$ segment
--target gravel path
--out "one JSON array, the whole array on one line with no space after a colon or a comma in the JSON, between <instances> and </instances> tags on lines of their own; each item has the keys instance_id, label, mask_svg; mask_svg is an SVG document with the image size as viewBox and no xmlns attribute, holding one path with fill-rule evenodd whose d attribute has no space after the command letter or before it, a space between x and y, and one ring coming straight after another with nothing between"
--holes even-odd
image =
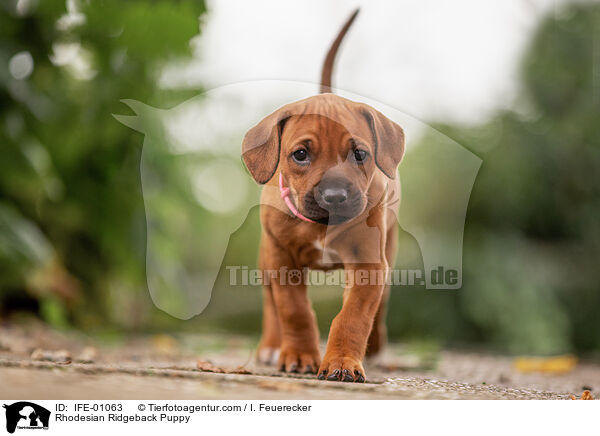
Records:
<instances>
[{"instance_id":1,"label":"gravel path","mask_svg":"<svg viewBox=\"0 0 600 436\"><path fill-rule=\"evenodd\" d=\"M117 345L101 346L89 338L58 333L40 325L26 327L0 326L0 399L308 399L566 399L587 389L596 397L600 389L600 364L579 362L572 371L559 375L517 372L511 357L453 351L433 352L414 352L401 345L392 345L379 364L367 364L368 383L358 384L319 381L313 376L289 375L278 372L274 368L256 365L252 357L253 341L241 337L222 335L191 335L135 337ZM196 368L199 360L212 362L213 370L230 372L205 372Z\"/></svg>"}]
</instances>

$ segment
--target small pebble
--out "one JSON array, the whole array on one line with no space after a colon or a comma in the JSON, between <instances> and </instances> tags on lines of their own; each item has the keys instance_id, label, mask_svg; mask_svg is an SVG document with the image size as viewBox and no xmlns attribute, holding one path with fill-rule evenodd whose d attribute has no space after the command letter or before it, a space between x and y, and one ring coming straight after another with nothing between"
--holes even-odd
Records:
<instances>
[{"instance_id":1,"label":"small pebble","mask_svg":"<svg viewBox=\"0 0 600 436\"><path fill-rule=\"evenodd\" d=\"M75 361L79 363L87 363L85 364L93 363L97 357L98 352L96 348L89 346L83 349L80 354L76 357Z\"/></svg>"},{"instance_id":2,"label":"small pebble","mask_svg":"<svg viewBox=\"0 0 600 436\"><path fill-rule=\"evenodd\" d=\"M66 364L71 363L71 356L68 350L63 350L52 351L48 350L43 350L38 348L33 351L31 355L31 359L41 361L49 361L57 363L61 363Z\"/></svg>"}]
</instances>

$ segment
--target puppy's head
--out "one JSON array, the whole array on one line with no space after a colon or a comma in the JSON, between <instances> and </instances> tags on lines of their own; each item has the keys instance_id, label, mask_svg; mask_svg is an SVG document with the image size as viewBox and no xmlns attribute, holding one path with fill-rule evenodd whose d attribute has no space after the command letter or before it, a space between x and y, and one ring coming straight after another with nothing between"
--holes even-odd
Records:
<instances>
[{"instance_id":1,"label":"puppy's head","mask_svg":"<svg viewBox=\"0 0 600 436\"><path fill-rule=\"evenodd\" d=\"M283 172L284 183L291 188L296 206L303 215L322 224L339 224L360 215L369 205L373 205L378 193L383 187L382 178L394 178L404 151L404 133L399 126L371 107L330 94L323 94L284 106L268 116L246 134L242 146L243 160L255 180L262 184L267 183L279 171Z\"/></svg>"}]
</instances>

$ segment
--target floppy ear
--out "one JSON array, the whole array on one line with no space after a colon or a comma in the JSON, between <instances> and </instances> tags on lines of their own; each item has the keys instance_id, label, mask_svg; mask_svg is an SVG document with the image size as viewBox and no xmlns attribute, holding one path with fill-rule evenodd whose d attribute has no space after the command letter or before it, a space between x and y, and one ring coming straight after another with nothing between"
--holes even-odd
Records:
<instances>
[{"instance_id":1,"label":"floppy ear","mask_svg":"<svg viewBox=\"0 0 600 436\"><path fill-rule=\"evenodd\" d=\"M288 113L282 109L279 109L268 116L247 132L242 143L242 157L245 164L255 181L260 184L264 184L270 180L274 174L279 163L281 140L284 125L289 117Z\"/></svg>"},{"instance_id":2,"label":"floppy ear","mask_svg":"<svg viewBox=\"0 0 600 436\"><path fill-rule=\"evenodd\" d=\"M371 130L374 139L375 159L376 165L388 178L395 179L397 168L404 154L405 140L403 129L384 115L371 107L365 105L362 109Z\"/></svg>"}]
</instances>

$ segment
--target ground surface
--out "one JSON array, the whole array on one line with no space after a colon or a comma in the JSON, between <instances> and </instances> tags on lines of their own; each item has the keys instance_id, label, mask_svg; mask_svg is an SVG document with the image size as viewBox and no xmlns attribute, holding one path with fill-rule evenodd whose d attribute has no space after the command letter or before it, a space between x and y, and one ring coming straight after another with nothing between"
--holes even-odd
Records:
<instances>
[{"instance_id":1,"label":"ground surface","mask_svg":"<svg viewBox=\"0 0 600 436\"><path fill-rule=\"evenodd\" d=\"M571 371L561 374L525 373L516 370L514 358L478 353L411 349L406 346L392 345L380 362L367 364L367 382L363 384L318 381L315 376L289 375L278 372L275 368L257 365L253 356L254 341L242 337L222 335L166 335L134 337L106 347L86 337L55 332L42 325L33 323L27 326L0 325L0 399L297 399L568 399L571 394L579 395L587 388L596 397L600 390L600 364L580 361ZM197 365L198 358L204 362L202 368L230 372L220 373L201 371Z\"/></svg>"}]
</instances>

